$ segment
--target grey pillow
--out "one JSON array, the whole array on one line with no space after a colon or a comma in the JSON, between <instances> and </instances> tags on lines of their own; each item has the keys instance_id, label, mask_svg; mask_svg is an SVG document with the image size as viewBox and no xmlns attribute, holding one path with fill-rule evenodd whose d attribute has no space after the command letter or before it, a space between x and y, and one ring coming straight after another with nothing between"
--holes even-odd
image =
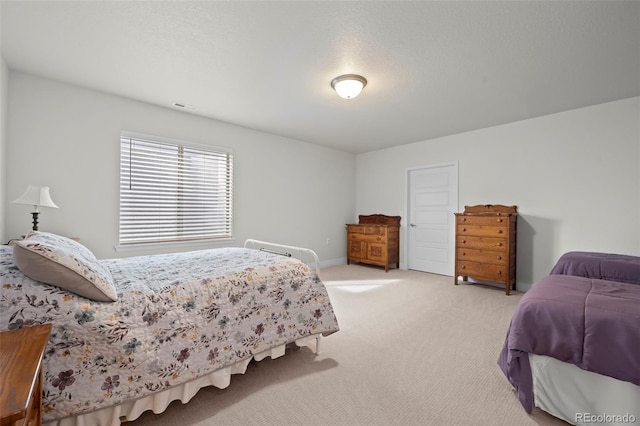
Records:
<instances>
[{"instance_id":1,"label":"grey pillow","mask_svg":"<svg viewBox=\"0 0 640 426\"><path fill-rule=\"evenodd\" d=\"M24 275L34 280L57 286L84 297L98 301L117 301L117 295L110 271L100 263L89 249L74 240L58 235L45 232L32 231L24 239L15 242L13 254L15 263Z\"/></svg>"}]
</instances>

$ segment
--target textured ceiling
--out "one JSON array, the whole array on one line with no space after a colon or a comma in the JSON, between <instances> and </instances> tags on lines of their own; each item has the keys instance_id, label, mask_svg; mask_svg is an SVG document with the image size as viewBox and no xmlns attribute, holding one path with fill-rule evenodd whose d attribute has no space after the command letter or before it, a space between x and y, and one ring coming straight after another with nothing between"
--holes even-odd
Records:
<instances>
[{"instance_id":1,"label":"textured ceiling","mask_svg":"<svg viewBox=\"0 0 640 426\"><path fill-rule=\"evenodd\" d=\"M1 1L1 52L10 68L168 107L177 102L188 105L182 110L259 130L357 153L424 140L586 106L640 95L640 2L596 1L513 2L401 1L385 2L273 1ZM369 83L359 97L350 101L338 97L329 85L334 76L354 72L365 76Z\"/></svg>"}]
</instances>

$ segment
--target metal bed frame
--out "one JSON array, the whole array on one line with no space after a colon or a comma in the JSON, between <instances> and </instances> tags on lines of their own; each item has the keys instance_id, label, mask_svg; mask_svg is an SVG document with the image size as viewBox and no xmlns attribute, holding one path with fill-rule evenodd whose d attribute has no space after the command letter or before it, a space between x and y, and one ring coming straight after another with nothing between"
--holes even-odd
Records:
<instances>
[{"instance_id":1,"label":"metal bed frame","mask_svg":"<svg viewBox=\"0 0 640 426\"><path fill-rule=\"evenodd\" d=\"M247 239L244 244L244 248L251 248L266 252L277 254L288 257L294 257L306 263L314 268L317 276L319 273L319 259L316 253L310 249L292 246L273 243L252 239Z\"/></svg>"}]
</instances>

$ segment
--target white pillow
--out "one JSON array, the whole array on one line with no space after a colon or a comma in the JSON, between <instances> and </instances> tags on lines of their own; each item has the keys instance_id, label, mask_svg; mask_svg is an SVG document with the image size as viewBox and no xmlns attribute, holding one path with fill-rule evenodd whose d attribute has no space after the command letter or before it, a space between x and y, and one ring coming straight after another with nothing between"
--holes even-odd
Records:
<instances>
[{"instance_id":1,"label":"white pillow","mask_svg":"<svg viewBox=\"0 0 640 426\"><path fill-rule=\"evenodd\" d=\"M15 242L13 254L15 263L24 275L34 280L57 286L87 298L99 301L117 301L117 295L110 271L98 261L92 252L80 243L65 237L45 232L32 231L24 239Z\"/></svg>"}]
</instances>

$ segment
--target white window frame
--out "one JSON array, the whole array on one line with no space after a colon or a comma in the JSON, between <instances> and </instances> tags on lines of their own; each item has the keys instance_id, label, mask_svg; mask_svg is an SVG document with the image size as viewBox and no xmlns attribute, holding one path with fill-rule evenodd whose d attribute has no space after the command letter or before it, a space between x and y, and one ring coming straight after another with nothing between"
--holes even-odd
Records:
<instances>
[{"instance_id":1,"label":"white window frame","mask_svg":"<svg viewBox=\"0 0 640 426\"><path fill-rule=\"evenodd\" d=\"M207 245L227 245L233 241L233 153L232 149L200 144L174 139L148 135L126 131L122 131L119 143L119 192L120 196L119 209L119 226L117 251L139 250L143 248L154 248ZM227 168L222 168L218 173L226 174L225 179L225 186L220 185L216 188L221 192L222 202L218 201L217 207L221 207L222 213L214 218L221 223L217 235L200 235L191 233L186 235L175 229L170 230L178 233L170 237L162 236L162 225L157 228L158 232L153 236L140 236L132 237L130 233L131 227L139 226L142 230L146 224L136 225L135 213L131 202L133 194L127 192L126 188L131 181L129 163L124 156L123 146L125 140L136 141L165 145L170 149L175 148L181 153L185 152L209 154L225 159L218 162ZM177 175L175 182L176 186L170 194L176 198L174 204L169 203L169 207L177 209L175 219L177 223L184 214L180 208L183 199L179 194L183 193L180 183L180 179ZM179 158L181 154L176 154L176 160L174 166L179 174L184 164ZM122 230L129 225L129 236ZM210 223L212 217L209 212L205 214ZM130 176L124 176L126 167ZM170 154L164 158L173 159ZM169 178L168 182L173 183Z\"/></svg>"}]
</instances>

